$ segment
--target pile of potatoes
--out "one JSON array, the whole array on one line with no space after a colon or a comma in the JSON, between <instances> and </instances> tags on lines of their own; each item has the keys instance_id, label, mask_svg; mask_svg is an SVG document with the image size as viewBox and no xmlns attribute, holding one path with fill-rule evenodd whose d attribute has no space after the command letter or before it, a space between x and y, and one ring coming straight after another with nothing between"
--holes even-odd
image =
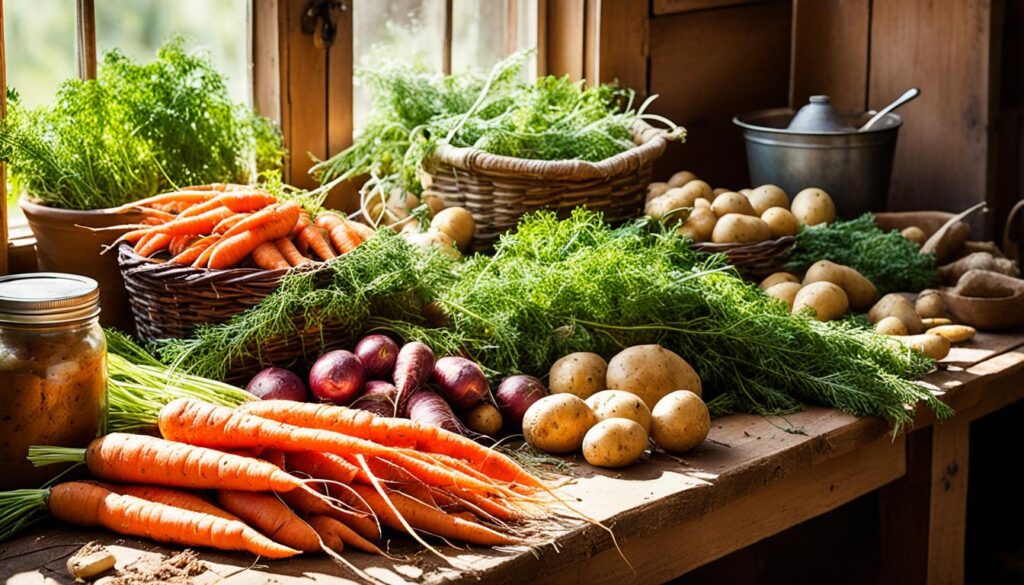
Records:
<instances>
[{"instance_id":1,"label":"pile of potatoes","mask_svg":"<svg viewBox=\"0 0 1024 585\"><path fill-rule=\"evenodd\" d=\"M818 188L808 188L799 192L791 203L785 191L774 185L767 184L751 189L742 189L737 192L722 188L713 189L708 183L699 179L690 171L679 171L666 182L656 182L648 185L645 214L654 219L670 219L683 210L690 210L676 230L696 242L733 243L751 243L796 235L801 225L815 225L834 222L836 216L834 203L826 192Z\"/></svg>"},{"instance_id":2,"label":"pile of potatoes","mask_svg":"<svg viewBox=\"0 0 1024 585\"><path fill-rule=\"evenodd\" d=\"M945 303L939 292L932 290L921 291L914 303L907 296L897 293L889 294L881 298L868 312L868 319L875 327L876 332L893 338L935 360L939 360L947 356L953 343L966 342L975 336L976 332L973 327L956 324L947 316Z\"/></svg>"},{"instance_id":3,"label":"pile of potatoes","mask_svg":"<svg viewBox=\"0 0 1024 585\"><path fill-rule=\"evenodd\" d=\"M458 259L468 250L476 231L475 222L470 212L464 208L456 206L445 207L443 200L437 193L428 190L423 192L422 197L397 189L389 193L387 198L378 193L366 199L358 218L363 222L376 227L385 226L390 227L411 243L421 247L436 247L454 259ZM413 215L413 211L421 207L430 220L429 227L424 227L418 218Z\"/></svg>"},{"instance_id":4,"label":"pile of potatoes","mask_svg":"<svg viewBox=\"0 0 1024 585\"><path fill-rule=\"evenodd\" d=\"M523 434L530 445L547 452L561 454L581 451L589 464L604 467L621 467L634 463L645 453L651 440L663 450L675 453L688 451L703 442L710 429L710 413L701 398L702 389L699 376L682 357L658 345L641 345L625 349L607 362L597 354L582 352L567 355L553 365L549 374L550 395L534 403L527 411L523 420Z\"/></svg>"},{"instance_id":5,"label":"pile of potatoes","mask_svg":"<svg viewBox=\"0 0 1024 585\"><path fill-rule=\"evenodd\" d=\"M843 318L851 309L859 312L867 310L875 301L878 295L876 287L865 277L853 268L822 260L811 266L807 271L802 281L794 274L786 272L773 273L759 283L759 288L769 295L785 302L793 314L812 309L814 318L820 321L828 321Z\"/></svg>"}]
</instances>

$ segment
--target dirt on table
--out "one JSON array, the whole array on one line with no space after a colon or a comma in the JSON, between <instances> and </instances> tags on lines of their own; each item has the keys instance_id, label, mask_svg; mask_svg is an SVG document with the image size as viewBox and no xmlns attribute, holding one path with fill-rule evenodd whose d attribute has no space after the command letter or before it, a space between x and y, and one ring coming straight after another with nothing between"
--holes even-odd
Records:
<instances>
[{"instance_id":1,"label":"dirt on table","mask_svg":"<svg viewBox=\"0 0 1024 585\"><path fill-rule=\"evenodd\" d=\"M199 555L195 552L188 549L172 556L162 555L147 555L118 570L117 574L100 580L96 585L188 585L194 582L194 578L206 572L208 568L205 563L199 560Z\"/></svg>"}]
</instances>

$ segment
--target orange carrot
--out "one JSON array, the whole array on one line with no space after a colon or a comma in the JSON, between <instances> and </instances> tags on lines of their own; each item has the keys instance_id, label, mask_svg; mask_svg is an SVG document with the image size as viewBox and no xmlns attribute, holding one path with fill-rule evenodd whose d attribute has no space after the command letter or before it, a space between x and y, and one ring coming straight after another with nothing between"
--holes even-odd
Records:
<instances>
[{"instance_id":1,"label":"orange carrot","mask_svg":"<svg viewBox=\"0 0 1024 585\"><path fill-rule=\"evenodd\" d=\"M292 219L288 226L288 231L278 237L283 237L288 234L298 221L301 209L295 202L286 202L281 204L266 207L257 212L252 214L230 228L224 235L228 237L248 231L253 230L262 225L269 222L274 221L283 216L291 217Z\"/></svg>"},{"instance_id":2,"label":"orange carrot","mask_svg":"<svg viewBox=\"0 0 1024 585\"><path fill-rule=\"evenodd\" d=\"M81 482L67 482L51 488L48 500L49 509L55 518L68 523L90 527L103 527L120 534L148 538L158 542L169 543L185 546L201 546L225 550L238 550L272 558L285 558L297 555L300 551L279 544L240 522L144 500L130 495L120 495L93 483Z\"/></svg>"},{"instance_id":3,"label":"orange carrot","mask_svg":"<svg viewBox=\"0 0 1024 585\"><path fill-rule=\"evenodd\" d=\"M297 451L286 454L286 465L288 470L299 471L313 478L329 480L343 484L350 484L361 473L360 469L337 455L312 451Z\"/></svg>"},{"instance_id":4,"label":"orange carrot","mask_svg":"<svg viewBox=\"0 0 1024 585\"><path fill-rule=\"evenodd\" d=\"M414 528L441 537L454 539L471 544L490 546L498 546L518 543L516 539L498 532L485 526L456 517L451 516L442 511L419 502L401 493L392 491L387 493L389 499L404 519ZM369 505L384 524L396 530L405 531L404 527L394 512L377 491L368 486L357 485L353 488Z\"/></svg>"},{"instance_id":5,"label":"orange carrot","mask_svg":"<svg viewBox=\"0 0 1024 585\"><path fill-rule=\"evenodd\" d=\"M223 240L223 236L220 234L214 234L208 238L214 238L206 243L199 254L192 263L192 267L205 267L208 263L209 259L214 251L217 244Z\"/></svg>"},{"instance_id":6,"label":"orange carrot","mask_svg":"<svg viewBox=\"0 0 1024 585\"><path fill-rule=\"evenodd\" d=\"M291 238L296 238L300 232L312 223L309 213L304 209L300 211L299 219L288 237Z\"/></svg>"},{"instance_id":7,"label":"orange carrot","mask_svg":"<svg viewBox=\"0 0 1024 585\"><path fill-rule=\"evenodd\" d=\"M341 254L347 253L355 249L363 241L359 234L348 225L348 221L336 215L329 213L322 213L316 219L316 225L323 228L327 229L332 243L337 251Z\"/></svg>"},{"instance_id":8,"label":"orange carrot","mask_svg":"<svg viewBox=\"0 0 1024 585\"><path fill-rule=\"evenodd\" d=\"M208 267L212 269L223 269L235 266L239 263L262 243L268 241L272 241L286 236L297 220L298 214L298 206L294 205L288 208L286 204L278 209L273 219L259 224L251 229L234 235L230 235L232 231L236 229L260 213L254 214L234 226L224 234L225 239L217 244L209 258Z\"/></svg>"},{"instance_id":9,"label":"orange carrot","mask_svg":"<svg viewBox=\"0 0 1024 585\"><path fill-rule=\"evenodd\" d=\"M270 241L264 241L253 250L251 255L254 263L259 267L267 270L288 269L291 265L280 252L274 242Z\"/></svg>"},{"instance_id":10,"label":"orange carrot","mask_svg":"<svg viewBox=\"0 0 1024 585\"><path fill-rule=\"evenodd\" d=\"M145 240L144 244L142 240L136 245L136 252L143 257L149 257L167 248L171 242L173 237L167 234L161 233L155 233L152 237Z\"/></svg>"},{"instance_id":11,"label":"orange carrot","mask_svg":"<svg viewBox=\"0 0 1024 585\"><path fill-rule=\"evenodd\" d=\"M291 266L299 266L311 262L311 260L303 256L291 241L286 238L282 238L275 241L274 244L281 255L288 263Z\"/></svg>"},{"instance_id":12,"label":"orange carrot","mask_svg":"<svg viewBox=\"0 0 1024 585\"><path fill-rule=\"evenodd\" d=\"M372 554L381 555L385 554L378 547L358 534L344 523L332 517L321 515L312 515L307 520L308 524L316 531L320 538L327 547L340 553L346 544L358 550Z\"/></svg>"},{"instance_id":13,"label":"orange carrot","mask_svg":"<svg viewBox=\"0 0 1024 585\"><path fill-rule=\"evenodd\" d=\"M180 236L174 236L167 247L168 252L173 256L177 256L186 249L193 243L197 241L200 237L193 235L182 235Z\"/></svg>"},{"instance_id":14,"label":"orange carrot","mask_svg":"<svg viewBox=\"0 0 1024 585\"><path fill-rule=\"evenodd\" d=\"M239 518L221 509L205 498L193 492L146 485L100 484L106 488L116 493L166 505L207 514L229 520L240 521ZM303 490L292 490L297 493Z\"/></svg>"},{"instance_id":15,"label":"orange carrot","mask_svg":"<svg viewBox=\"0 0 1024 585\"><path fill-rule=\"evenodd\" d=\"M180 216L173 221L151 228L154 232L175 235L182 235L187 234L200 235L213 233L214 228L223 220L234 215L236 213L225 207L220 206L195 216Z\"/></svg>"},{"instance_id":16,"label":"orange carrot","mask_svg":"<svg viewBox=\"0 0 1024 585\"><path fill-rule=\"evenodd\" d=\"M160 194L132 202L118 207L116 211L124 211L131 210L132 208L166 204L166 203L187 201L193 204L201 203L213 198L215 195L214 193L198 191L179 191Z\"/></svg>"},{"instance_id":17,"label":"orange carrot","mask_svg":"<svg viewBox=\"0 0 1024 585\"><path fill-rule=\"evenodd\" d=\"M323 260L329 260L338 256L331 246L324 229L313 225L309 225L300 233L297 239L299 243L311 250L319 257Z\"/></svg>"},{"instance_id":18,"label":"orange carrot","mask_svg":"<svg viewBox=\"0 0 1024 585\"><path fill-rule=\"evenodd\" d=\"M220 236L214 235L200 238L191 243L188 247L175 256L170 259L169 262L185 265L190 265L207 249L219 240Z\"/></svg>"},{"instance_id":19,"label":"orange carrot","mask_svg":"<svg viewBox=\"0 0 1024 585\"><path fill-rule=\"evenodd\" d=\"M484 447L465 437L433 426L424 425L405 419L379 417L365 411L324 404L272 400L251 402L239 407L241 411L261 417L292 425L332 431L394 447L410 448L422 452L443 454L468 461L474 468L495 479L530 487L543 488L543 484L506 456L495 450Z\"/></svg>"},{"instance_id":20,"label":"orange carrot","mask_svg":"<svg viewBox=\"0 0 1024 585\"><path fill-rule=\"evenodd\" d=\"M228 192L218 195L210 200L182 211L182 216L192 216L200 214L220 206L225 207L236 213L250 212L262 209L277 202L273 195L265 192L248 190L250 191L240 191Z\"/></svg>"},{"instance_id":21,"label":"orange carrot","mask_svg":"<svg viewBox=\"0 0 1024 585\"><path fill-rule=\"evenodd\" d=\"M258 459L233 455L211 449L173 442L149 436L121 433L112 433L92 441L87 449L81 450L81 454L91 473L101 479L120 482L150 484L197 489L225 489L255 491L287 491L298 488L307 489L304 482L266 462Z\"/></svg>"},{"instance_id":22,"label":"orange carrot","mask_svg":"<svg viewBox=\"0 0 1024 585\"><path fill-rule=\"evenodd\" d=\"M350 460L358 455L377 456L401 465L415 477L427 484L442 487L456 486L489 494L509 494L499 486L487 483L461 473L426 463L383 445L334 432L285 424L232 409L188 398L179 398L165 405L160 412L158 424L161 434L169 440L222 449L272 448L288 451L321 451L338 455Z\"/></svg>"},{"instance_id":23,"label":"orange carrot","mask_svg":"<svg viewBox=\"0 0 1024 585\"><path fill-rule=\"evenodd\" d=\"M274 495L263 493L223 490L218 490L217 495L218 503L227 511L237 516L249 525L254 527L269 538L286 546L305 552L315 552L321 550L320 539L316 532Z\"/></svg>"},{"instance_id":24,"label":"orange carrot","mask_svg":"<svg viewBox=\"0 0 1024 585\"><path fill-rule=\"evenodd\" d=\"M212 231L215 234L222 234L239 222L248 217L249 213L238 213L223 220L216 225Z\"/></svg>"}]
</instances>

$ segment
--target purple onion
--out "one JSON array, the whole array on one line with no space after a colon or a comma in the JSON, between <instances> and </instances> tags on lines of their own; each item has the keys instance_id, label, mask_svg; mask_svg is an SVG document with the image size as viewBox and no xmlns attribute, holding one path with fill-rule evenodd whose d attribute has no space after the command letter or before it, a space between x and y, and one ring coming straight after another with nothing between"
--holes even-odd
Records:
<instances>
[{"instance_id":1,"label":"purple onion","mask_svg":"<svg viewBox=\"0 0 1024 585\"><path fill-rule=\"evenodd\" d=\"M366 379L365 369L359 359L353 353L342 350L335 350L322 355L314 364L310 372L310 387L314 395L318 400L341 405L348 405L362 390Z\"/></svg>"},{"instance_id":2,"label":"purple onion","mask_svg":"<svg viewBox=\"0 0 1024 585\"><path fill-rule=\"evenodd\" d=\"M408 418L415 422L441 428L459 434L466 435L467 431L463 424L456 416L448 404L441 396L427 389L419 389L411 395L408 401L406 411Z\"/></svg>"},{"instance_id":3,"label":"purple onion","mask_svg":"<svg viewBox=\"0 0 1024 585\"><path fill-rule=\"evenodd\" d=\"M299 376L284 368L271 367L263 370L255 375L246 386L246 391L263 400L289 400L302 402L308 398L308 390Z\"/></svg>"},{"instance_id":4,"label":"purple onion","mask_svg":"<svg viewBox=\"0 0 1024 585\"><path fill-rule=\"evenodd\" d=\"M457 409L465 410L481 402L488 394L489 388L486 378L481 368L474 362L466 358L455 356L443 357L435 363L433 371L434 379L437 383L443 397Z\"/></svg>"},{"instance_id":5,"label":"purple onion","mask_svg":"<svg viewBox=\"0 0 1024 585\"><path fill-rule=\"evenodd\" d=\"M501 382L495 393L495 401L500 412L508 425L515 425L516 428L521 427L523 418L527 409L533 404L548 394L547 390L543 383L535 377L524 375L516 375L507 378Z\"/></svg>"},{"instance_id":6,"label":"purple onion","mask_svg":"<svg viewBox=\"0 0 1024 585\"><path fill-rule=\"evenodd\" d=\"M354 347L354 352L364 366L369 377L380 380L391 379L394 371L396 360L399 350L397 343L389 337L375 333L364 338Z\"/></svg>"}]
</instances>

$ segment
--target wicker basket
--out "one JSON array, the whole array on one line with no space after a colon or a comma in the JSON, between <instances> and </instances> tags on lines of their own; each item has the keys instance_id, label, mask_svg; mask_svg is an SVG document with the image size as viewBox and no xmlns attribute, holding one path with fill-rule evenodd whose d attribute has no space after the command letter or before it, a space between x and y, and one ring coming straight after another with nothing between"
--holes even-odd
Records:
<instances>
[{"instance_id":1,"label":"wicker basket","mask_svg":"<svg viewBox=\"0 0 1024 585\"><path fill-rule=\"evenodd\" d=\"M265 270L249 268L237 268L225 270L213 270L168 263L140 256L129 245L123 244L118 249L118 261L129 297L129 301L139 335L149 339L178 338L188 336L198 325L222 322L256 304L276 289L287 270Z\"/></svg>"},{"instance_id":2,"label":"wicker basket","mask_svg":"<svg viewBox=\"0 0 1024 585\"><path fill-rule=\"evenodd\" d=\"M582 206L604 212L606 220L613 223L636 217L643 204L654 161L661 155L675 134L638 121L632 129L637 147L596 163L577 160L552 161L530 160L486 153L478 149L440 145L423 167L423 182L425 187L439 194L447 206L461 206L470 211L477 224L473 247L477 251L491 248L500 235L515 227L523 214L540 209L552 209L565 216L575 207Z\"/></svg>"},{"instance_id":3,"label":"wicker basket","mask_svg":"<svg viewBox=\"0 0 1024 585\"><path fill-rule=\"evenodd\" d=\"M726 255L730 264L734 265L745 277L752 278L762 277L778 271L783 270L783 257L791 249L796 239L792 236L784 236L777 239L744 244L702 242L693 244L693 249L707 253L718 253Z\"/></svg>"}]
</instances>

